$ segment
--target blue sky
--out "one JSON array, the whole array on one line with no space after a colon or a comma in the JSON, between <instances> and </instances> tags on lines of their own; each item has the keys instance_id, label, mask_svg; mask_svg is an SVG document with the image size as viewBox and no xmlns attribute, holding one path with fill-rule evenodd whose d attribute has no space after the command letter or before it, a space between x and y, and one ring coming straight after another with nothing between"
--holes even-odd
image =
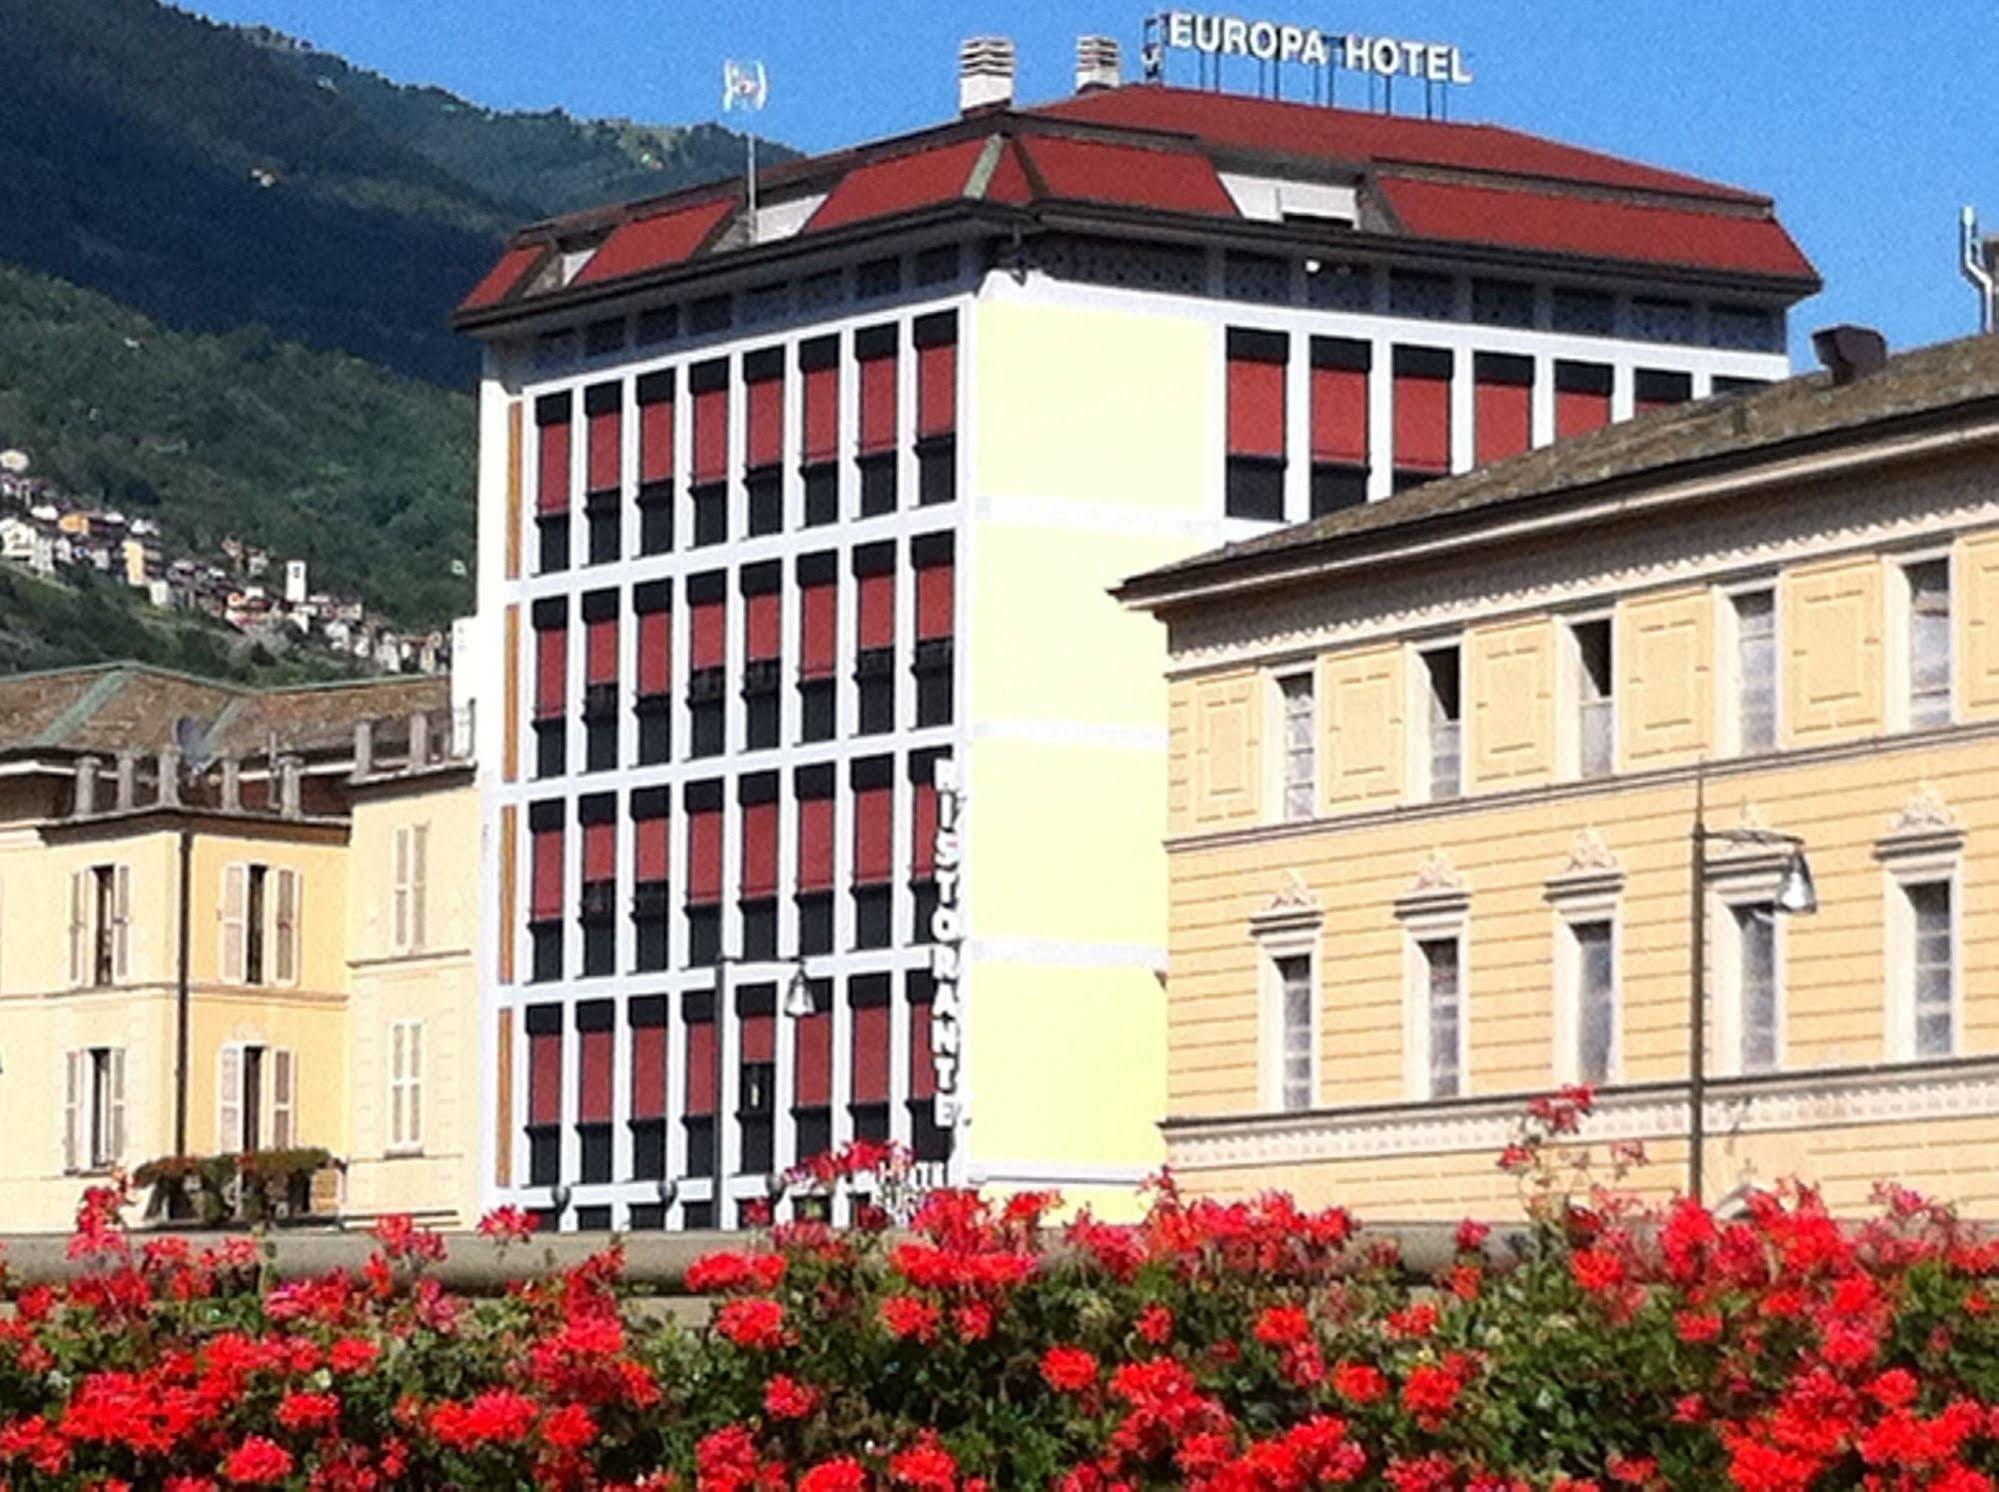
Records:
<instances>
[{"instance_id":1,"label":"blue sky","mask_svg":"<svg viewBox=\"0 0 1999 1492\"><path fill-rule=\"evenodd\" d=\"M1957 212L1965 201L1981 205L1990 231L1999 231L1999 92L1980 68L1999 52L1999 7L1986 0L1939 0L1895 8L1852 0L1624 0L1540 0L1530 7L1454 0L1358 0L1348 8L1273 0L1232 13L1461 44L1477 81L1454 102L1453 117L1502 123L1768 192L1828 285L1795 319L1794 351L1808 361L1808 328L1840 319L1877 324L1899 348L1974 331L1975 297L1954 270ZM812 151L934 123L955 108L955 48L963 36L995 31L1017 42L1024 100L1067 92L1076 34L1102 31L1123 41L1129 77L1146 8L1142 0L1034 0L1030 3L864 3L852 0L333 0L185 0L214 19L269 23L402 81L437 83L486 105L681 122L716 117L723 56L763 59L773 89L761 131Z\"/></svg>"}]
</instances>

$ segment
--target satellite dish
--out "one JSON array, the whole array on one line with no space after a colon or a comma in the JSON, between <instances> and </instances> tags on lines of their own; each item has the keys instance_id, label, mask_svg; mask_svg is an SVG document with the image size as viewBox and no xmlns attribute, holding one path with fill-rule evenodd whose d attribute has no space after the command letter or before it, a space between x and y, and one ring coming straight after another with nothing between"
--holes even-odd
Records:
<instances>
[{"instance_id":1,"label":"satellite dish","mask_svg":"<svg viewBox=\"0 0 1999 1492\"><path fill-rule=\"evenodd\" d=\"M0 471L18 475L28 470L30 466L30 458L27 453L18 449L8 449L0 452Z\"/></svg>"},{"instance_id":2,"label":"satellite dish","mask_svg":"<svg viewBox=\"0 0 1999 1492\"><path fill-rule=\"evenodd\" d=\"M181 716L176 721L174 731L176 745L179 750L185 770L190 774L198 774L206 769L212 759L208 725L198 718L190 716Z\"/></svg>"}]
</instances>

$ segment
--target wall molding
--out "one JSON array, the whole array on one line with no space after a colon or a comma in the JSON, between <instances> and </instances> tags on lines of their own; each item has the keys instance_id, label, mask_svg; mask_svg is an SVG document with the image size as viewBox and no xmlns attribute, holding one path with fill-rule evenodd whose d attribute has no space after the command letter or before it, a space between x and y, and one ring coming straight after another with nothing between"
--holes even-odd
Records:
<instances>
[{"instance_id":1,"label":"wall molding","mask_svg":"<svg viewBox=\"0 0 1999 1492\"><path fill-rule=\"evenodd\" d=\"M1516 1134L1527 1092L1435 1104L1389 1104L1342 1110L1213 1119L1168 1119L1162 1126L1174 1170L1201 1171L1413 1156L1489 1152L1495 1159ZM1740 1135L1999 1115L1999 1056L1935 1063L1712 1079L1704 1109L1711 1143ZM1686 1134L1687 1100L1684 1082L1602 1089L1578 1136L1582 1143L1678 1139Z\"/></svg>"}]
</instances>

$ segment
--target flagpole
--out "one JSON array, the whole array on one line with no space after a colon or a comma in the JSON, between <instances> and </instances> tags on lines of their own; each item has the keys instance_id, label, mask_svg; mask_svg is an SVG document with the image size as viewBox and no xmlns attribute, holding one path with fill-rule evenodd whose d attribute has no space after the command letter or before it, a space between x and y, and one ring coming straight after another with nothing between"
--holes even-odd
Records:
<instances>
[{"instance_id":1,"label":"flagpole","mask_svg":"<svg viewBox=\"0 0 1999 1492\"><path fill-rule=\"evenodd\" d=\"M747 149L747 189L749 240L751 245L755 245L758 239L756 155L756 137L753 129L746 131Z\"/></svg>"}]
</instances>

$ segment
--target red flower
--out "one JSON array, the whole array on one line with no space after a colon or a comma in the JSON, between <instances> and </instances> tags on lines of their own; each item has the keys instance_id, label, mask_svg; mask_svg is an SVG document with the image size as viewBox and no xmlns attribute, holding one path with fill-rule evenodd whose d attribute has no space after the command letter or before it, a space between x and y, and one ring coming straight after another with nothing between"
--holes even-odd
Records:
<instances>
[{"instance_id":1,"label":"red flower","mask_svg":"<svg viewBox=\"0 0 1999 1492\"><path fill-rule=\"evenodd\" d=\"M1723 1321L1719 1314L1711 1311L1682 1310L1676 1314L1676 1332L1681 1341L1690 1344L1700 1344L1715 1341L1722 1335Z\"/></svg>"},{"instance_id":2,"label":"red flower","mask_svg":"<svg viewBox=\"0 0 1999 1492\"><path fill-rule=\"evenodd\" d=\"M896 1485L914 1489L918 1492L954 1492L958 1485L958 1467L954 1457L938 1443L934 1435L928 1433L914 1445L894 1455L890 1460L889 1469L891 1479Z\"/></svg>"},{"instance_id":3,"label":"red flower","mask_svg":"<svg viewBox=\"0 0 1999 1492\"><path fill-rule=\"evenodd\" d=\"M773 1349L784 1345L786 1338L784 1327L785 1312L781 1303L766 1296L724 1302L717 1314L714 1327L720 1334L738 1346L748 1349Z\"/></svg>"},{"instance_id":4,"label":"red flower","mask_svg":"<svg viewBox=\"0 0 1999 1492\"><path fill-rule=\"evenodd\" d=\"M479 1219L478 1230L482 1235L504 1241L515 1241L529 1238L535 1230L535 1220L532 1214L517 1206L507 1205L488 1211Z\"/></svg>"},{"instance_id":5,"label":"red flower","mask_svg":"<svg viewBox=\"0 0 1999 1492\"><path fill-rule=\"evenodd\" d=\"M1387 1378L1372 1365L1343 1361L1332 1369L1332 1382L1334 1390L1341 1398L1353 1405L1362 1406L1376 1402L1384 1396L1388 1389Z\"/></svg>"},{"instance_id":6,"label":"red flower","mask_svg":"<svg viewBox=\"0 0 1999 1492\"><path fill-rule=\"evenodd\" d=\"M960 1339L967 1342L983 1341L989 1337L993 1328L993 1313L991 1307L982 1301L974 1301L958 1307L953 1311L953 1321L956 1332Z\"/></svg>"},{"instance_id":7,"label":"red flower","mask_svg":"<svg viewBox=\"0 0 1999 1492\"><path fill-rule=\"evenodd\" d=\"M764 1411L774 1419L787 1420L805 1418L813 1413L821 1398L816 1390L795 1380L785 1373L772 1376L766 1386L763 1401Z\"/></svg>"},{"instance_id":8,"label":"red flower","mask_svg":"<svg viewBox=\"0 0 1999 1492\"><path fill-rule=\"evenodd\" d=\"M544 1442L558 1451L575 1452L594 1442L598 1427L587 1409L577 1404L568 1404L549 1414L543 1422L541 1432Z\"/></svg>"},{"instance_id":9,"label":"red flower","mask_svg":"<svg viewBox=\"0 0 1999 1492\"><path fill-rule=\"evenodd\" d=\"M800 1478L797 1484L797 1492L864 1492L868 1485L868 1476L862 1464L851 1457L841 1456L815 1465Z\"/></svg>"},{"instance_id":10,"label":"red flower","mask_svg":"<svg viewBox=\"0 0 1999 1492\"><path fill-rule=\"evenodd\" d=\"M899 1339L913 1339L927 1344L934 1338L942 1315L937 1306L912 1296L897 1294L884 1299L879 1309L879 1319L890 1334Z\"/></svg>"},{"instance_id":11,"label":"red flower","mask_svg":"<svg viewBox=\"0 0 1999 1492\"><path fill-rule=\"evenodd\" d=\"M1623 1283L1628 1275L1623 1260L1610 1250L1592 1247L1577 1250L1570 1258L1571 1273L1580 1287L1592 1293L1605 1293Z\"/></svg>"},{"instance_id":12,"label":"red flower","mask_svg":"<svg viewBox=\"0 0 1999 1492\"><path fill-rule=\"evenodd\" d=\"M261 1436L252 1435L248 1437L225 1458L221 1467L221 1475L227 1480L246 1485L271 1485L282 1481L292 1472L294 1462L291 1454L273 1441Z\"/></svg>"},{"instance_id":13,"label":"red flower","mask_svg":"<svg viewBox=\"0 0 1999 1492\"><path fill-rule=\"evenodd\" d=\"M1061 1393L1080 1393L1095 1384L1098 1372L1097 1359L1086 1350L1071 1346L1056 1346L1047 1350L1042 1357L1040 1369L1043 1378L1051 1388Z\"/></svg>"},{"instance_id":14,"label":"red flower","mask_svg":"<svg viewBox=\"0 0 1999 1492\"><path fill-rule=\"evenodd\" d=\"M317 1429L337 1422L340 1411L340 1400L333 1394L292 1392L285 1395L278 1404L275 1415L280 1425L289 1430Z\"/></svg>"},{"instance_id":15,"label":"red flower","mask_svg":"<svg viewBox=\"0 0 1999 1492\"><path fill-rule=\"evenodd\" d=\"M1480 1250L1490 1234L1490 1225L1470 1219L1464 1219L1458 1225L1456 1235L1456 1247L1459 1252L1474 1252Z\"/></svg>"},{"instance_id":16,"label":"red flower","mask_svg":"<svg viewBox=\"0 0 1999 1492\"><path fill-rule=\"evenodd\" d=\"M1259 1342L1271 1347L1286 1347L1305 1341L1311 1335L1311 1326L1309 1318L1303 1309L1294 1305L1279 1305L1266 1308L1255 1324L1253 1333Z\"/></svg>"},{"instance_id":17,"label":"red flower","mask_svg":"<svg viewBox=\"0 0 1999 1492\"><path fill-rule=\"evenodd\" d=\"M1136 1322L1136 1329L1142 1338L1153 1345L1163 1345L1171 1339L1175 1322L1174 1314L1170 1309L1155 1302L1146 1306Z\"/></svg>"},{"instance_id":18,"label":"red flower","mask_svg":"<svg viewBox=\"0 0 1999 1492\"><path fill-rule=\"evenodd\" d=\"M1421 1421L1434 1421L1440 1419L1454 1407L1462 1390L1459 1374L1449 1365L1420 1364L1412 1368L1404 1383L1401 1395L1402 1406Z\"/></svg>"}]
</instances>

